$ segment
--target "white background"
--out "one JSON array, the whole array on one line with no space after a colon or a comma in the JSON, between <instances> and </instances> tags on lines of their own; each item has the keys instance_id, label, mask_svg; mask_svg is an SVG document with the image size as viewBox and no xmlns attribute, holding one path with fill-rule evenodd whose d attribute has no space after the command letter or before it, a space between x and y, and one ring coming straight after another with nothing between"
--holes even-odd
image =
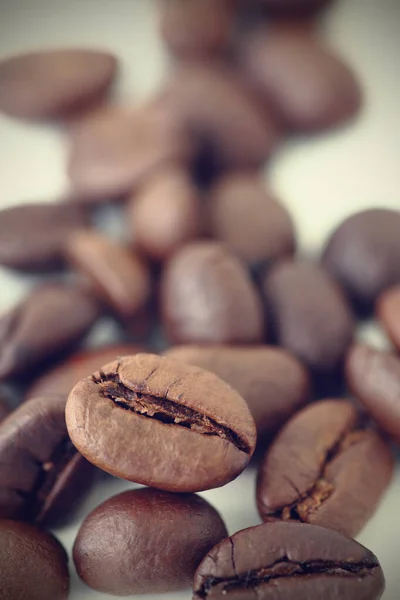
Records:
<instances>
[{"instance_id":1,"label":"white background","mask_svg":"<svg viewBox=\"0 0 400 600\"><path fill-rule=\"evenodd\" d=\"M324 19L323 27L331 44L343 54L359 73L366 93L366 102L360 118L347 129L283 146L265 178L276 190L295 218L302 250L308 253L318 252L329 231L347 215L360 209L373 206L400 208L400 4L397 0L339 0ZM0 0L0 58L19 51L69 45L105 47L116 53L122 61L122 75L119 86L120 95L128 102L142 101L156 89L167 68L167 61L156 34L154 1L148 0ZM0 207L22 202L51 199L65 190L64 160L65 155L62 132L48 127L30 126L0 117ZM397 477L374 519L359 536L359 540L376 553L384 568L387 580L386 600L397 600L400 596L400 467ZM231 533L259 522L254 503L254 472L250 470L224 488L203 494L222 512ZM70 550L81 518L93 507L113 494L132 487L130 483L107 478L93 493L73 525L56 532ZM4 310L19 298L28 284L26 279L14 276L0 269L0 310ZM87 589L72 573L72 600L110 598ZM373 326L364 326L359 335L378 344L386 344L382 334ZM142 597L148 599L171 600L190 599L190 590L184 593Z\"/></svg>"}]
</instances>

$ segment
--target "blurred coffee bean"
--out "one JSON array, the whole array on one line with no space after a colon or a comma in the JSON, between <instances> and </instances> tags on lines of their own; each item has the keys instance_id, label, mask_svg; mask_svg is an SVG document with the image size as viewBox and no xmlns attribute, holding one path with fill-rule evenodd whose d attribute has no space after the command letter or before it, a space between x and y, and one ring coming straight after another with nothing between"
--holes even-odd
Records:
<instances>
[{"instance_id":1,"label":"blurred coffee bean","mask_svg":"<svg viewBox=\"0 0 400 600\"><path fill-rule=\"evenodd\" d=\"M264 329L262 303L248 273L240 261L219 243L205 241L188 244L178 251L166 265L161 282L161 307L163 322L169 337L172 341L180 343L253 343L261 341Z\"/></svg>"},{"instance_id":2,"label":"blurred coffee bean","mask_svg":"<svg viewBox=\"0 0 400 600\"><path fill-rule=\"evenodd\" d=\"M271 263L277 259L294 253L295 245L295 235L292 220L286 208L277 201L272 194L263 184L259 177L249 172L241 172L227 175L219 180L211 191L209 207L210 232L214 237L223 242L241 259L253 266Z\"/></svg>"},{"instance_id":3,"label":"blurred coffee bean","mask_svg":"<svg viewBox=\"0 0 400 600\"><path fill-rule=\"evenodd\" d=\"M217 55L224 54L227 49L234 24L234 9L232 0L185 0L159 0L158 4L159 8L160 30L163 41L174 56L181 59L205 59Z\"/></svg>"},{"instance_id":4,"label":"blurred coffee bean","mask_svg":"<svg viewBox=\"0 0 400 600\"><path fill-rule=\"evenodd\" d=\"M377 301L376 308L377 316L382 326L397 350L400 350L400 285L397 285L381 294Z\"/></svg>"},{"instance_id":5,"label":"blurred coffee bean","mask_svg":"<svg viewBox=\"0 0 400 600\"><path fill-rule=\"evenodd\" d=\"M355 323L345 297L338 285L319 265L304 261L294 261L286 260L279 263L267 272L263 287L268 309L279 345L294 353L309 367L317 372L325 373L335 370L339 365L353 336Z\"/></svg>"},{"instance_id":6,"label":"blurred coffee bean","mask_svg":"<svg viewBox=\"0 0 400 600\"><path fill-rule=\"evenodd\" d=\"M0 391L0 423L10 414L11 410L10 406L8 404L3 398L1 390Z\"/></svg>"},{"instance_id":7,"label":"blurred coffee bean","mask_svg":"<svg viewBox=\"0 0 400 600\"><path fill-rule=\"evenodd\" d=\"M308 373L298 360L285 350L266 346L241 346L237 347L219 346L188 346L170 347L164 354L169 357L191 364L212 372L231 385L245 400L249 407L257 427L258 442L268 442L288 419L309 400L310 384Z\"/></svg>"},{"instance_id":8,"label":"blurred coffee bean","mask_svg":"<svg viewBox=\"0 0 400 600\"><path fill-rule=\"evenodd\" d=\"M363 344L355 344L348 353L346 369L347 382L352 392L374 418L381 428L400 444L400 358L391 353L378 350Z\"/></svg>"},{"instance_id":9,"label":"blurred coffee bean","mask_svg":"<svg viewBox=\"0 0 400 600\"><path fill-rule=\"evenodd\" d=\"M0 62L0 110L13 117L33 119L44 119L61 117L95 104L103 98L116 73L117 65L116 57L106 52L86 49L61 49L34 52L11 57Z\"/></svg>"},{"instance_id":10,"label":"blurred coffee bean","mask_svg":"<svg viewBox=\"0 0 400 600\"><path fill-rule=\"evenodd\" d=\"M189 175L182 167L172 167L158 173L146 183L139 193L132 196L127 208L127 217L130 230L132 234L133 245L154 260L161 260L165 259L186 242L199 236L202 230L202 216L199 193Z\"/></svg>"},{"instance_id":11,"label":"blurred coffee bean","mask_svg":"<svg viewBox=\"0 0 400 600\"><path fill-rule=\"evenodd\" d=\"M339 125L356 114L361 104L361 90L353 72L342 60L325 47L318 37L305 28L281 25L275 25L252 33L243 45L241 56L244 73L259 92L269 108L276 114L286 129L303 132L311 132Z\"/></svg>"},{"instance_id":12,"label":"blurred coffee bean","mask_svg":"<svg viewBox=\"0 0 400 600\"><path fill-rule=\"evenodd\" d=\"M342 285L354 301L363 308L371 308L380 293L389 287L400 282L400 211L385 209L369 209L352 215L336 228L327 243L322 259L323 264L329 271Z\"/></svg>"},{"instance_id":13,"label":"blurred coffee bean","mask_svg":"<svg viewBox=\"0 0 400 600\"><path fill-rule=\"evenodd\" d=\"M166 84L158 102L166 104L181 120L186 129L197 141L200 147L204 145L212 159L218 167L236 168L262 165L277 146L279 135L274 122L268 112L264 110L242 80L235 74L221 67L195 64L179 67Z\"/></svg>"},{"instance_id":14,"label":"blurred coffee bean","mask_svg":"<svg viewBox=\"0 0 400 600\"><path fill-rule=\"evenodd\" d=\"M190 152L188 139L182 132L175 119L163 109L153 107L131 108L122 108L108 107L97 111L71 128L69 165L68 170L74 194L88 198L105 199L109 196L117 197L128 193L146 180L155 170L172 161L185 159Z\"/></svg>"},{"instance_id":15,"label":"blurred coffee bean","mask_svg":"<svg viewBox=\"0 0 400 600\"><path fill-rule=\"evenodd\" d=\"M137 311L145 305L151 294L151 276L148 268L142 259L127 247L110 240L93 230L83 230L73 234L68 238L66 246L66 255L71 264L86 276L93 286L94 291L120 315L127 318L134 316Z\"/></svg>"},{"instance_id":16,"label":"blurred coffee bean","mask_svg":"<svg viewBox=\"0 0 400 600\"><path fill-rule=\"evenodd\" d=\"M324 7L332 3L332 0L253 0L264 7L269 17L270 16L295 17L308 16L313 14ZM248 1L244 0L244 4Z\"/></svg>"},{"instance_id":17,"label":"blurred coffee bean","mask_svg":"<svg viewBox=\"0 0 400 600\"><path fill-rule=\"evenodd\" d=\"M44 271L53 269L62 265L63 257L63 245L66 236L75 230L84 227L88 221L88 216L84 210L76 204L64 202L56 204L26 204L0 210L0 264L11 268L30 271Z\"/></svg>"},{"instance_id":18,"label":"blurred coffee bean","mask_svg":"<svg viewBox=\"0 0 400 600\"><path fill-rule=\"evenodd\" d=\"M36 287L14 308L0 317L0 380L16 375L26 374L50 359L54 360L57 356L70 349L84 337L101 314L99 306L95 299L86 292L76 286L60 283L50 283Z\"/></svg>"}]
</instances>

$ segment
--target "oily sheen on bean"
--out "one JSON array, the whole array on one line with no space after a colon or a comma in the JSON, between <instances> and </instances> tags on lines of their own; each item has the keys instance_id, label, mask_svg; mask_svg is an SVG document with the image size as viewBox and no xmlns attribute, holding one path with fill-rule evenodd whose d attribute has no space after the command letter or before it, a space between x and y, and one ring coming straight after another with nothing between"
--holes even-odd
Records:
<instances>
[{"instance_id":1,"label":"oily sheen on bean","mask_svg":"<svg viewBox=\"0 0 400 600\"><path fill-rule=\"evenodd\" d=\"M125 357L104 367L91 377L84 379L76 385L69 396L66 409L67 428L73 443L86 458L105 471L128 480L175 492L194 492L221 486L238 476L247 465L253 453L256 441L255 425L245 401L230 386L213 374L173 359L149 354L138 354L131 357Z\"/></svg>"},{"instance_id":2,"label":"oily sheen on bean","mask_svg":"<svg viewBox=\"0 0 400 600\"><path fill-rule=\"evenodd\" d=\"M384 575L378 560L374 554L358 543L333 530L311 525L292 523L273 523L245 529L224 540L209 552L200 565L195 575L193 600L249 600L253 598L264 600L378 600L382 597L385 585Z\"/></svg>"},{"instance_id":3,"label":"oily sheen on bean","mask_svg":"<svg viewBox=\"0 0 400 600\"><path fill-rule=\"evenodd\" d=\"M95 590L116 595L124 595L171 592L190 587L197 566L210 549L227 535L226 527L216 510L201 497L191 494L174 494L149 488L132 490L114 496L98 507L87 516L80 529L73 550L73 557L79 575L84 582Z\"/></svg>"},{"instance_id":4,"label":"oily sheen on bean","mask_svg":"<svg viewBox=\"0 0 400 600\"><path fill-rule=\"evenodd\" d=\"M301 521L335 529L351 537L357 535L374 513L391 480L393 471L393 457L389 447L375 431L362 428L358 423L357 410L351 402L344 400L326 400L311 405L295 415L283 428L270 446L260 467L257 485L257 503L261 517L266 521L281 519L285 521Z\"/></svg>"}]
</instances>

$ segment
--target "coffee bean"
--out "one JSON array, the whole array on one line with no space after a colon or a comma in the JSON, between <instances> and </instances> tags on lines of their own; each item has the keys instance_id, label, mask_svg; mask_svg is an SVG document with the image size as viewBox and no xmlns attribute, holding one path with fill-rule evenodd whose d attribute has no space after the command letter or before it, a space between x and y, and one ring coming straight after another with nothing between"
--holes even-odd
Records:
<instances>
[{"instance_id":1,"label":"coffee bean","mask_svg":"<svg viewBox=\"0 0 400 600\"><path fill-rule=\"evenodd\" d=\"M84 227L87 222L87 214L76 204L66 202L55 204L43 204L21 205L0 211L0 264L11 268L32 271L44 271L60 267L63 259L63 245L65 237L75 230Z\"/></svg>"},{"instance_id":2,"label":"coffee bean","mask_svg":"<svg viewBox=\"0 0 400 600\"><path fill-rule=\"evenodd\" d=\"M163 109L151 107L133 108L111 108L107 107L97 111L71 128L70 151L68 171L74 194L97 200L120 196L129 193L161 167L171 162L183 160L189 155L189 147L187 137L182 132L176 121Z\"/></svg>"},{"instance_id":3,"label":"coffee bean","mask_svg":"<svg viewBox=\"0 0 400 600\"><path fill-rule=\"evenodd\" d=\"M1 567L0 584L0 600L67 600L69 591L68 557L64 549L55 537L36 527L29 524L6 520L0 520L0 563Z\"/></svg>"},{"instance_id":4,"label":"coffee bean","mask_svg":"<svg viewBox=\"0 0 400 600\"><path fill-rule=\"evenodd\" d=\"M258 0L260 5L265 7L269 16L281 16L288 17L292 16L296 17L303 16L307 16L311 15L322 8L330 4L332 0Z\"/></svg>"},{"instance_id":5,"label":"coffee bean","mask_svg":"<svg viewBox=\"0 0 400 600\"><path fill-rule=\"evenodd\" d=\"M385 209L370 209L355 214L346 219L332 234L326 246L323 256L323 264L330 272L343 286L356 303L364 307L370 308L380 294L386 289L395 284L400 282L400 239L398 233L400 229L400 211Z\"/></svg>"},{"instance_id":6,"label":"coffee bean","mask_svg":"<svg viewBox=\"0 0 400 600\"><path fill-rule=\"evenodd\" d=\"M210 217L210 230L213 236L223 242L242 259L252 265L269 264L277 259L294 253L295 245L295 236L292 220L288 212L265 187L259 177L249 172L240 172L227 175L219 180L212 190L209 207Z\"/></svg>"},{"instance_id":7,"label":"coffee bean","mask_svg":"<svg viewBox=\"0 0 400 600\"><path fill-rule=\"evenodd\" d=\"M327 272L316 264L304 261L287 261L281 262L268 271L263 287L269 313L273 322L278 343L295 354L308 366L316 371L328 372L337 368L352 339L355 325L353 317L341 290Z\"/></svg>"},{"instance_id":8,"label":"coffee bean","mask_svg":"<svg viewBox=\"0 0 400 600\"><path fill-rule=\"evenodd\" d=\"M65 409L66 399L64 395L55 395L39 398L33 398L20 406L0 424L0 518L31 521L51 525L66 521L76 508L93 481L94 467L79 454L69 439L65 422Z\"/></svg>"},{"instance_id":9,"label":"coffee bean","mask_svg":"<svg viewBox=\"0 0 400 600\"><path fill-rule=\"evenodd\" d=\"M71 348L83 338L100 315L99 307L93 298L78 287L61 283L51 283L38 286L16 307L0 318L0 380L19 374L23 374L41 365L48 359L55 359L58 355Z\"/></svg>"},{"instance_id":10,"label":"coffee bean","mask_svg":"<svg viewBox=\"0 0 400 600\"><path fill-rule=\"evenodd\" d=\"M361 91L355 76L349 67L320 42L317 36L306 28L278 25L252 32L244 47L242 54L243 71L259 92L270 109L276 114L286 129L304 132L314 131L338 125L352 117L358 112L361 104Z\"/></svg>"},{"instance_id":11,"label":"coffee bean","mask_svg":"<svg viewBox=\"0 0 400 600\"><path fill-rule=\"evenodd\" d=\"M160 20L160 31L163 41L174 56L181 59L205 59L223 54L227 49L234 24L234 16L233 3L229 0L190 0L163 0L159 2Z\"/></svg>"},{"instance_id":12,"label":"coffee bean","mask_svg":"<svg viewBox=\"0 0 400 600\"><path fill-rule=\"evenodd\" d=\"M202 216L199 194L186 171L181 167L171 168L162 171L149 180L138 195L133 195L127 209L127 218L133 241L134 246L155 260L164 260L185 243L200 236Z\"/></svg>"},{"instance_id":13,"label":"coffee bean","mask_svg":"<svg viewBox=\"0 0 400 600\"><path fill-rule=\"evenodd\" d=\"M117 61L113 55L105 52L83 49L61 49L57 50L33 52L12 57L0 62L0 110L12 116L20 118L39 119L55 118L64 116L100 101L109 87L116 73Z\"/></svg>"},{"instance_id":14,"label":"coffee bean","mask_svg":"<svg viewBox=\"0 0 400 600\"><path fill-rule=\"evenodd\" d=\"M85 350L78 352L49 371L45 373L30 386L26 394L26 399L35 398L43 396L52 396L56 395L63 396L67 399L69 393L76 384L82 379L89 376L94 372L100 369L103 365L113 361L122 356L132 355L144 351L141 347L128 344L116 344L102 347L97 349Z\"/></svg>"},{"instance_id":15,"label":"coffee bean","mask_svg":"<svg viewBox=\"0 0 400 600\"><path fill-rule=\"evenodd\" d=\"M225 247L218 243L205 241L188 244L176 253L167 264L161 280L161 297L163 321L170 339L176 342L189 343L247 343L261 341L264 327L261 301L247 272L239 260L229 253Z\"/></svg>"},{"instance_id":16,"label":"coffee bean","mask_svg":"<svg viewBox=\"0 0 400 600\"><path fill-rule=\"evenodd\" d=\"M96 590L110 594L125 595L176 591L190 586L196 569L207 552L228 534L220 515L201 497L191 494L173 494L147 488L122 493L111 498L90 513L81 527L74 545L73 556L78 573L85 583Z\"/></svg>"},{"instance_id":17,"label":"coffee bean","mask_svg":"<svg viewBox=\"0 0 400 600\"><path fill-rule=\"evenodd\" d=\"M380 600L385 586L384 576L378 560L368 549L335 531L316 526L293 523L273 523L245 529L224 540L209 552L200 565L195 575L193 600L206 599L248 600L255 598L262 600L371 600Z\"/></svg>"},{"instance_id":18,"label":"coffee bean","mask_svg":"<svg viewBox=\"0 0 400 600\"><path fill-rule=\"evenodd\" d=\"M306 370L296 358L284 350L272 347L262 346L239 347L219 346L177 346L169 349L163 354L167 356L212 372L232 386L245 400L249 407L257 427L258 441L264 443L270 440L287 420L300 408L305 404L309 397L310 389L310 381Z\"/></svg>"},{"instance_id":19,"label":"coffee bean","mask_svg":"<svg viewBox=\"0 0 400 600\"><path fill-rule=\"evenodd\" d=\"M93 286L94 291L103 299L120 315L127 318L134 316L137 311L145 305L150 296L151 290L151 280L149 271L142 259L128 248L116 242L109 240L101 234L93 230L82 230L71 235L68 239L66 245L66 255L71 264L88 277Z\"/></svg>"},{"instance_id":20,"label":"coffee bean","mask_svg":"<svg viewBox=\"0 0 400 600\"><path fill-rule=\"evenodd\" d=\"M400 443L400 361L399 357L389 352L384 352L362 344L355 344L349 351L346 364L346 374L348 383L351 390L377 422L382 429Z\"/></svg>"},{"instance_id":21,"label":"coffee bean","mask_svg":"<svg viewBox=\"0 0 400 600\"><path fill-rule=\"evenodd\" d=\"M78 383L72 391L67 402L66 415L67 427L73 443L86 458L104 470L122 478L169 491L180 492L199 491L223 485L238 476L248 463L253 452L256 439L254 422L244 400L228 385L213 374L175 360L146 354L138 354L107 365L100 371Z\"/></svg>"},{"instance_id":22,"label":"coffee bean","mask_svg":"<svg viewBox=\"0 0 400 600\"><path fill-rule=\"evenodd\" d=\"M336 529L351 537L357 535L373 514L391 480L393 469L393 458L390 449L374 431L361 428L357 421L357 409L347 400L326 400L306 407L287 423L270 446L260 467L257 485L257 503L260 514L265 521L280 519L300 521Z\"/></svg>"},{"instance_id":23,"label":"coffee bean","mask_svg":"<svg viewBox=\"0 0 400 600\"><path fill-rule=\"evenodd\" d=\"M3 400L2 394L0 389L0 423L8 416L11 411L11 409L8 404L5 400Z\"/></svg>"},{"instance_id":24,"label":"coffee bean","mask_svg":"<svg viewBox=\"0 0 400 600\"><path fill-rule=\"evenodd\" d=\"M376 308L377 316L381 324L397 350L400 350L400 285L396 285L381 294L377 301Z\"/></svg>"},{"instance_id":25,"label":"coffee bean","mask_svg":"<svg viewBox=\"0 0 400 600\"><path fill-rule=\"evenodd\" d=\"M217 163L218 168L224 167L235 168L261 166L276 148L279 138L275 123L236 74L216 66L195 64L178 68L167 84L159 100L171 109L182 122L186 129L197 141L201 146L205 146L210 159Z\"/></svg>"}]
</instances>

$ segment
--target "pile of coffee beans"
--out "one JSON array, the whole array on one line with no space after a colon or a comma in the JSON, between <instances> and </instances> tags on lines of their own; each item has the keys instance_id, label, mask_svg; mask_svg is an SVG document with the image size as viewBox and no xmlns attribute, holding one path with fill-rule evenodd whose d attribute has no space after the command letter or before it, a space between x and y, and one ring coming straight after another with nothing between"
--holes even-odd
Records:
<instances>
[{"instance_id":1,"label":"pile of coffee beans","mask_svg":"<svg viewBox=\"0 0 400 600\"><path fill-rule=\"evenodd\" d=\"M94 590L117 595L172 592L193 587L193 600L312 600L379 600L385 588L383 570L374 554L353 539L373 515L392 479L395 447L400 441L400 212L378 208L352 215L333 232L319 258L306 258L298 252L295 223L285 207L261 179L264 165L287 136L325 131L353 119L362 103L363 89L351 69L319 36L317 16L329 0L159 0L159 29L171 59L171 69L159 92L144 105L120 105L110 94L117 75L118 59L107 51L75 48L30 52L0 61L0 111L17 119L57 122L67 137L70 192L57 202L20 205L0 211L0 266L14 271L44 276L19 303L0 316L0 600L65 600L69 593L68 555L48 529L69 522L91 487L112 476L143 485L110 498L85 517L73 546L73 561L79 577ZM223 486L241 475L251 461L257 468L256 503L263 522L229 536L221 515L197 493ZM386 353L356 341L357 320L375 314L394 346ZM89 346L88 334L104 315L113 320L119 337L115 344ZM113 204L126 234L112 237L96 226L99 205ZM11 390L18 402L7 401Z\"/></svg>"}]
</instances>

